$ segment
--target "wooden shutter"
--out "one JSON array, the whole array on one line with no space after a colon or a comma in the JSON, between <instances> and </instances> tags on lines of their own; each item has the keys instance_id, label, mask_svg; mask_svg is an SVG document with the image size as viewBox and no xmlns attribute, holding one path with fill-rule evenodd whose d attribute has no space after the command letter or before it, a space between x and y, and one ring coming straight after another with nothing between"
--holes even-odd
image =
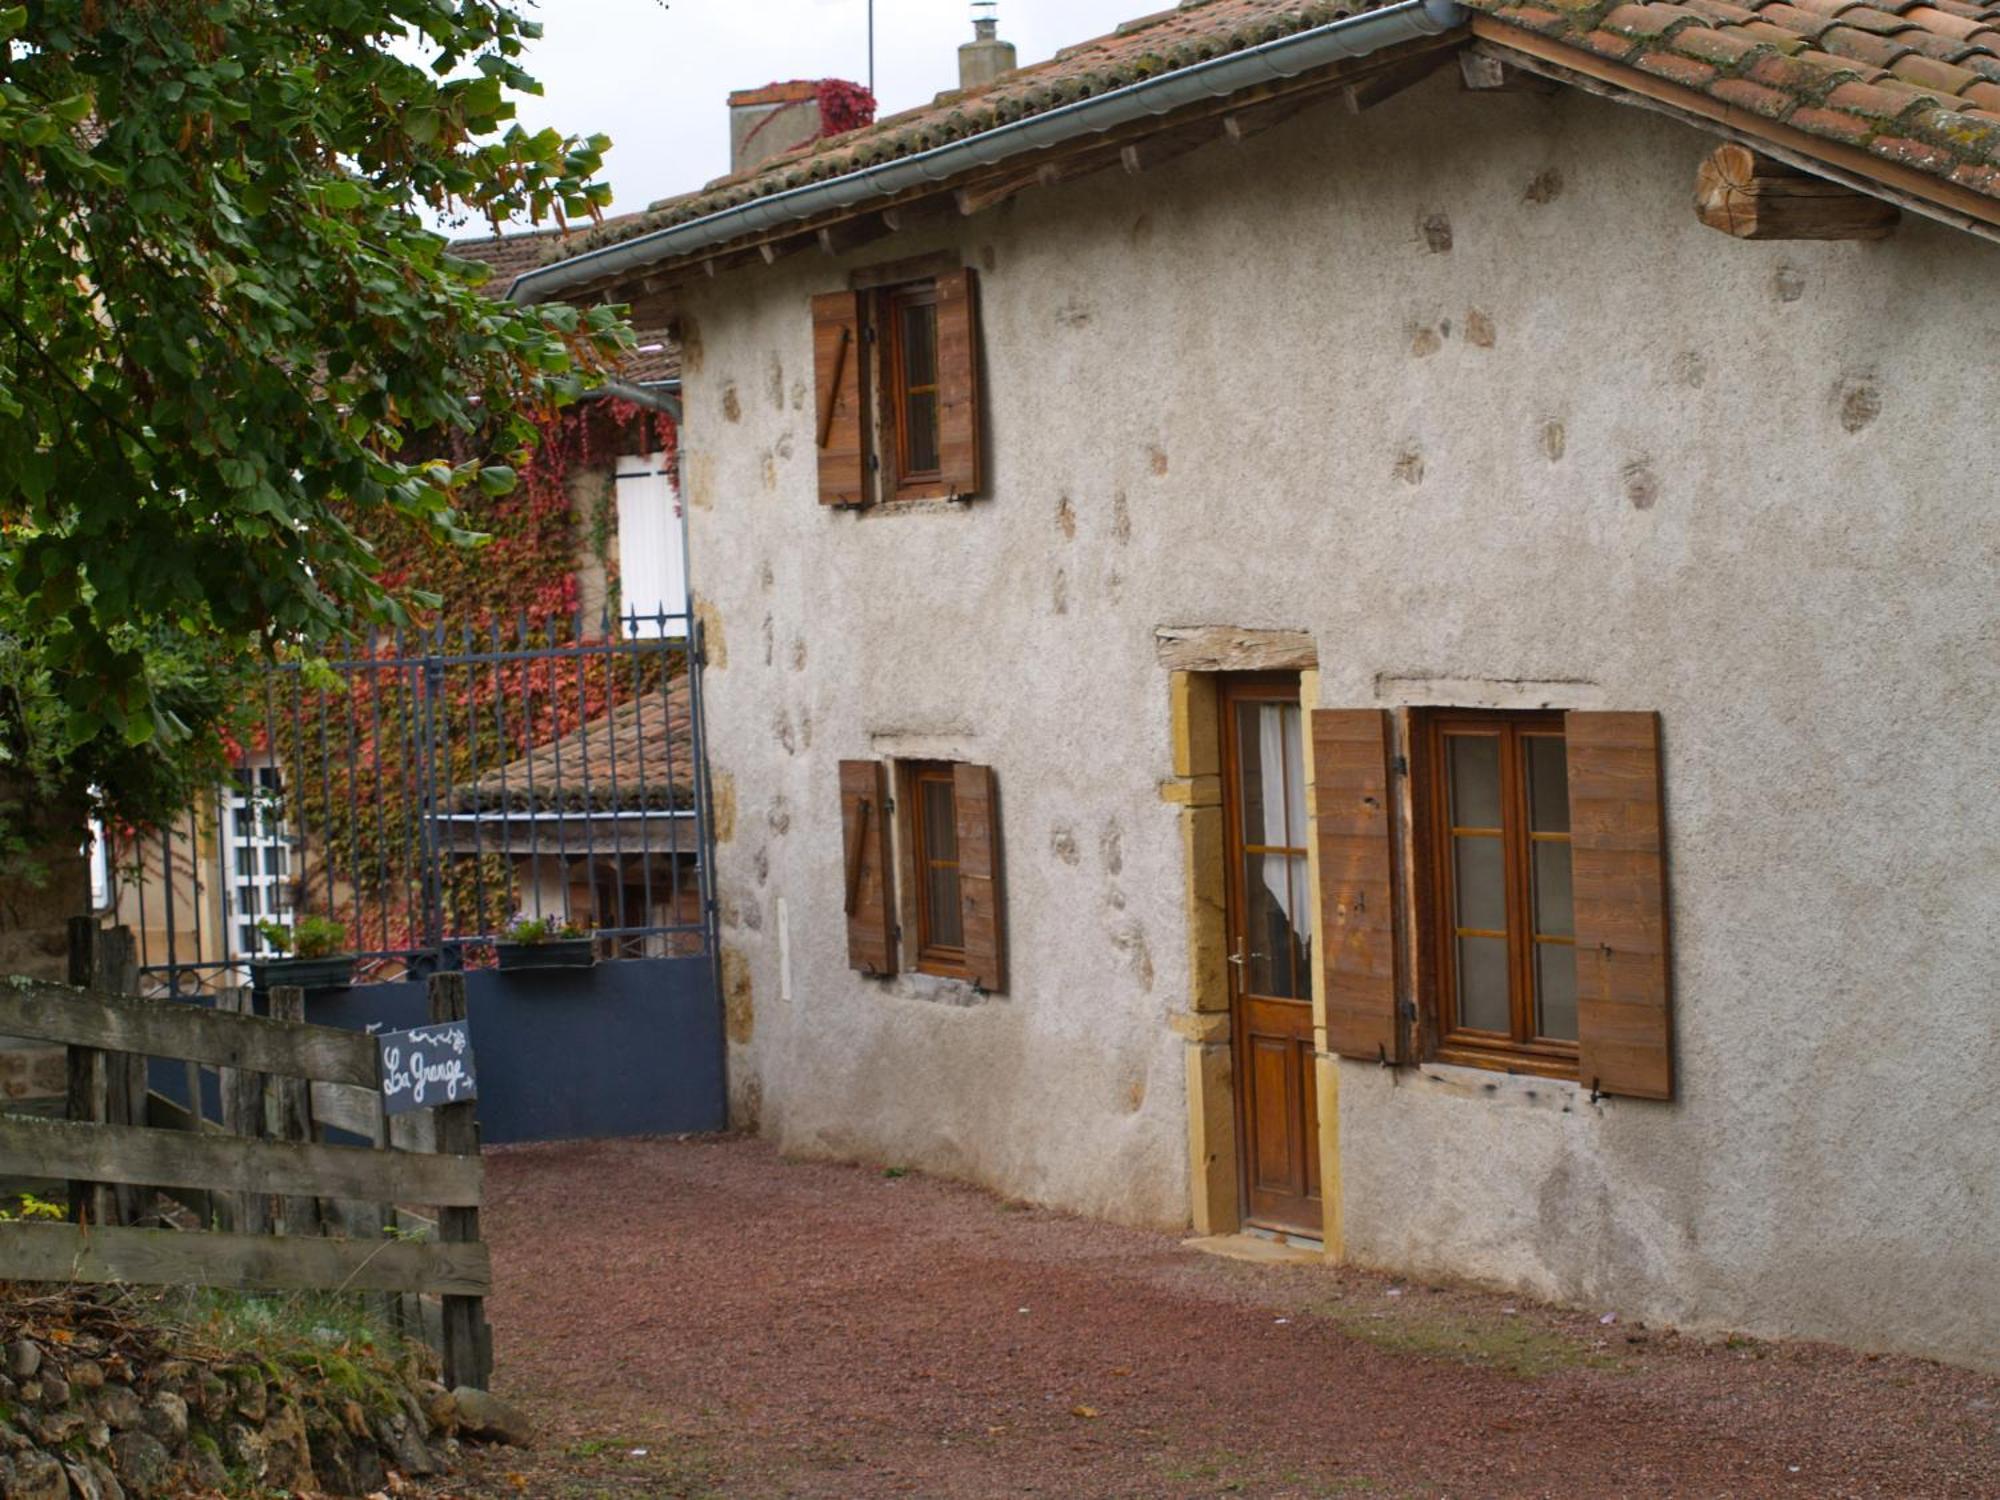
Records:
<instances>
[{"instance_id":1,"label":"wooden shutter","mask_svg":"<svg viewBox=\"0 0 2000 1500\"><path fill-rule=\"evenodd\" d=\"M815 414L820 503L828 505L857 506L867 503L867 391L861 293L841 290L812 297L816 399Z\"/></svg>"},{"instance_id":2,"label":"wooden shutter","mask_svg":"<svg viewBox=\"0 0 2000 1500\"><path fill-rule=\"evenodd\" d=\"M936 280L939 401L939 447L941 480L955 498L977 495L983 487L976 272L968 267L940 275Z\"/></svg>"},{"instance_id":3,"label":"wooden shutter","mask_svg":"<svg viewBox=\"0 0 2000 1500\"><path fill-rule=\"evenodd\" d=\"M885 768L874 760L840 761L840 782L843 840L845 907L850 966L869 975L893 975L896 971L896 949L888 878L887 801Z\"/></svg>"},{"instance_id":4,"label":"wooden shutter","mask_svg":"<svg viewBox=\"0 0 2000 1500\"><path fill-rule=\"evenodd\" d=\"M1569 712L1566 725L1579 999L1580 1082L1599 1092L1662 1100L1672 1098L1671 1032L1662 785L1658 718L1651 712Z\"/></svg>"},{"instance_id":5,"label":"wooden shutter","mask_svg":"<svg viewBox=\"0 0 2000 1500\"><path fill-rule=\"evenodd\" d=\"M982 990L1004 991L1005 979L1000 827L995 780L989 767L958 763L953 766L955 816L965 961L972 982Z\"/></svg>"},{"instance_id":6,"label":"wooden shutter","mask_svg":"<svg viewBox=\"0 0 2000 1500\"><path fill-rule=\"evenodd\" d=\"M1328 1049L1343 1056L1390 1063L1400 1060L1400 1030L1397 1011L1395 910L1388 758L1388 716L1383 710L1317 710L1312 714L1314 831L1319 860L1321 903L1320 945L1324 967Z\"/></svg>"}]
</instances>

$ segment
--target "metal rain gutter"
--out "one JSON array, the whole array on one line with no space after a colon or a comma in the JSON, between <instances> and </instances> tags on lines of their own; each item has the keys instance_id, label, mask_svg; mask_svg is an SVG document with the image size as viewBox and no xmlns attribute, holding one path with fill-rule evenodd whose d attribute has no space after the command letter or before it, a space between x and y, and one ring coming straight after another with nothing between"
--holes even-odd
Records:
<instances>
[{"instance_id":1,"label":"metal rain gutter","mask_svg":"<svg viewBox=\"0 0 2000 1500\"><path fill-rule=\"evenodd\" d=\"M516 304L547 300L576 285L662 260L687 256L742 237L947 180L969 170L994 165L1022 152L1047 148L1316 69L1341 60L1364 56L1402 42L1442 34L1466 23L1470 12L1456 0L1404 0L1152 78L906 157L764 197L520 274L507 293Z\"/></svg>"},{"instance_id":2,"label":"metal rain gutter","mask_svg":"<svg viewBox=\"0 0 2000 1500\"><path fill-rule=\"evenodd\" d=\"M613 377L583 394L583 399L616 397L667 415L675 422L682 421L682 407L677 380L651 385L641 385Z\"/></svg>"}]
</instances>

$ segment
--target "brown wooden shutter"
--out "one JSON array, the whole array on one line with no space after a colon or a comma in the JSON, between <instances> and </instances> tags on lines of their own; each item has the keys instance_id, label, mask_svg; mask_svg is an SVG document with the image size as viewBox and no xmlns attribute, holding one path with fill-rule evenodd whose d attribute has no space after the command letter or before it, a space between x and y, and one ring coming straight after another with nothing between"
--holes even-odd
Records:
<instances>
[{"instance_id":1,"label":"brown wooden shutter","mask_svg":"<svg viewBox=\"0 0 2000 1500\"><path fill-rule=\"evenodd\" d=\"M1315 711L1312 716L1315 838L1318 852L1321 898L1320 944L1324 966L1328 1049L1345 1057L1398 1062L1402 1027L1398 1025L1387 713L1376 709Z\"/></svg>"},{"instance_id":2,"label":"brown wooden shutter","mask_svg":"<svg viewBox=\"0 0 2000 1500\"><path fill-rule=\"evenodd\" d=\"M958 763L953 766L955 816L965 961L972 982L981 989L996 992L1005 990L1004 936L1000 828L995 778L989 767Z\"/></svg>"},{"instance_id":3,"label":"brown wooden shutter","mask_svg":"<svg viewBox=\"0 0 2000 1500\"><path fill-rule=\"evenodd\" d=\"M1662 783L1658 716L1649 712L1569 712L1566 727L1579 995L1580 1082L1599 1092L1662 1100L1672 1098L1671 1029Z\"/></svg>"},{"instance_id":4,"label":"brown wooden shutter","mask_svg":"<svg viewBox=\"0 0 2000 1500\"><path fill-rule=\"evenodd\" d=\"M861 292L839 291L812 297L816 399L815 414L820 503L829 505L858 506L867 503L867 383Z\"/></svg>"},{"instance_id":5,"label":"brown wooden shutter","mask_svg":"<svg viewBox=\"0 0 2000 1500\"><path fill-rule=\"evenodd\" d=\"M983 487L977 296L976 272L967 268L939 275L936 282L941 480L956 498L977 495Z\"/></svg>"},{"instance_id":6,"label":"brown wooden shutter","mask_svg":"<svg viewBox=\"0 0 2000 1500\"><path fill-rule=\"evenodd\" d=\"M888 877L887 803L885 767L873 760L840 761L840 784L843 839L845 907L850 966L868 975L892 975L897 971L894 929Z\"/></svg>"}]
</instances>

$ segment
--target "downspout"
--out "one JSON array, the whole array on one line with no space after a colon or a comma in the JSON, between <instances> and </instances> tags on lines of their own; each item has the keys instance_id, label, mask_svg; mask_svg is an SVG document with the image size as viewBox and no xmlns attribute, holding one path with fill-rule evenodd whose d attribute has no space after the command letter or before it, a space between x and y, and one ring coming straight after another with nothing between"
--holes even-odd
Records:
<instances>
[{"instance_id":1,"label":"downspout","mask_svg":"<svg viewBox=\"0 0 2000 1500\"><path fill-rule=\"evenodd\" d=\"M1396 3L1151 78L906 157L781 192L523 273L510 286L508 297L519 304L549 300L582 283L615 276L640 266L690 256L743 237L911 191L1034 150L1044 149L1304 73L1405 42L1445 33L1465 24L1470 13L1456 0L1402 0Z\"/></svg>"}]
</instances>

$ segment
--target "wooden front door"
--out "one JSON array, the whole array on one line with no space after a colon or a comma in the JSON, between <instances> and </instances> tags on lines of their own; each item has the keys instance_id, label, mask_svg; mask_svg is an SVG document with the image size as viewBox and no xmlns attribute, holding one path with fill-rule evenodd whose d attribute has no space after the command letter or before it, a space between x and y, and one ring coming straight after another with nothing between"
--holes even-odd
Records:
<instances>
[{"instance_id":1,"label":"wooden front door","mask_svg":"<svg viewBox=\"0 0 2000 1500\"><path fill-rule=\"evenodd\" d=\"M1250 1226L1317 1237L1323 1233L1312 1021L1313 916L1308 874L1306 794L1299 678L1291 674L1224 679L1222 716L1233 1047L1243 1219Z\"/></svg>"}]
</instances>

